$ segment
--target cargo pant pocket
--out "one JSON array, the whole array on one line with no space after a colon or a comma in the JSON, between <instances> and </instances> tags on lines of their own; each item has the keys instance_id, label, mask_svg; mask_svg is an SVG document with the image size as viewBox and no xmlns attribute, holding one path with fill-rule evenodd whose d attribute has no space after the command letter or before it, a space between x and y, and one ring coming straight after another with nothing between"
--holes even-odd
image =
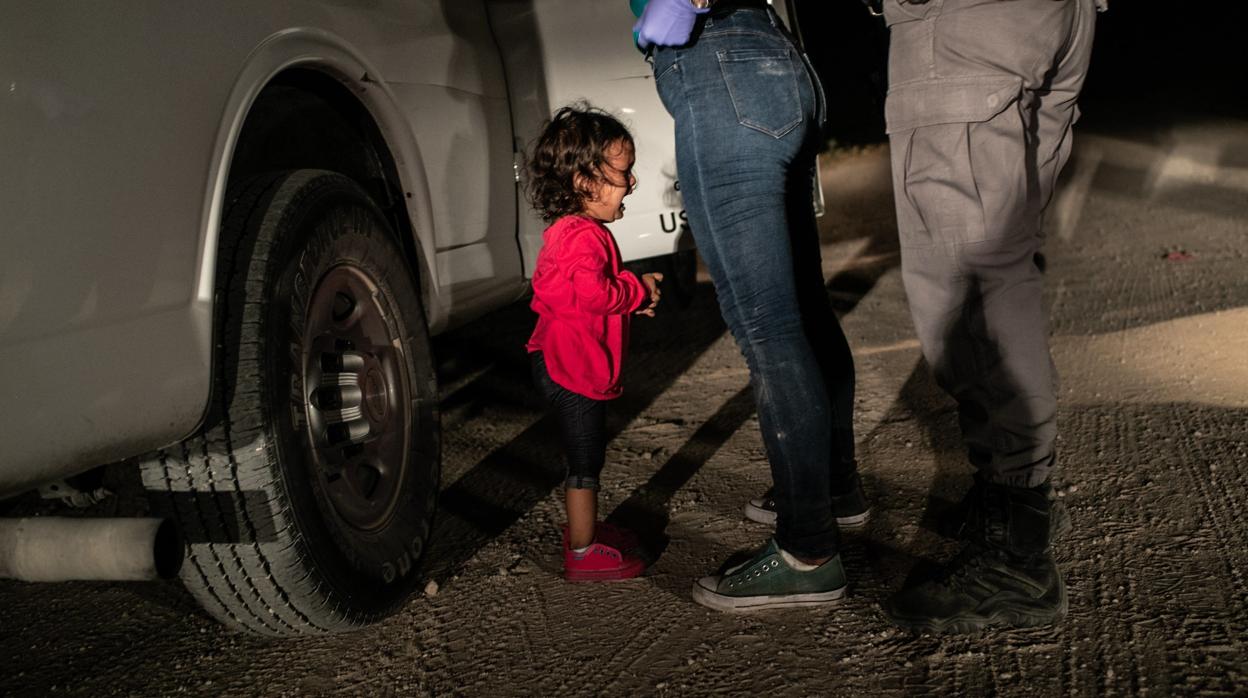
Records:
<instances>
[{"instance_id":1,"label":"cargo pant pocket","mask_svg":"<svg viewBox=\"0 0 1248 698\"><path fill-rule=\"evenodd\" d=\"M886 25L890 26L902 22L923 20L939 12L944 0L921 0L917 2L913 0L884 0L882 6Z\"/></svg>"},{"instance_id":2,"label":"cargo pant pocket","mask_svg":"<svg viewBox=\"0 0 1248 698\"><path fill-rule=\"evenodd\" d=\"M967 243L999 238L1019 232L1029 188L1027 173L1027 138L1018 103L1023 88L1020 77L992 75L922 80L895 86L890 90L886 105L886 122L892 145L893 171L899 232L902 244L910 247Z\"/></svg>"}]
</instances>

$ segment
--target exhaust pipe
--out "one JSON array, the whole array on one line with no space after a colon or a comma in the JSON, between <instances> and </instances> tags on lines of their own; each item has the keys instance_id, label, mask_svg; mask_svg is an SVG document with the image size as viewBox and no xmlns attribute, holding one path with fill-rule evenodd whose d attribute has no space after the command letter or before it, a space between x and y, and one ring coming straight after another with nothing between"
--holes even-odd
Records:
<instances>
[{"instance_id":1,"label":"exhaust pipe","mask_svg":"<svg viewBox=\"0 0 1248 698\"><path fill-rule=\"evenodd\" d=\"M177 575L184 556L184 542L176 527L170 520L153 518L84 518L39 517L16 519L0 519L0 577L32 582L53 582L77 580L108 581L140 581L171 578Z\"/></svg>"}]
</instances>

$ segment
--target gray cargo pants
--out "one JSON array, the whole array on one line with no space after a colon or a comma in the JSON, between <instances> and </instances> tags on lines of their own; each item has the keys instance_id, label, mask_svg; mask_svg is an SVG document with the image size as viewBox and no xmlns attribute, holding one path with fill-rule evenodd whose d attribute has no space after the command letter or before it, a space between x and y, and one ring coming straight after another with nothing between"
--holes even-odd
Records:
<instances>
[{"instance_id":1,"label":"gray cargo pants","mask_svg":"<svg viewBox=\"0 0 1248 698\"><path fill-rule=\"evenodd\" d=\"M1095 0L929 0L924 3L884 0L885 18L891 30L887 116L905 288L923 353L939 384L958 401L960 425L971 461L986 480L1008 486L1036 486L1048 478L1055 460L1056 373L1050 354L1038 254L1041 244L1041 218L1071 148L1071 128L1078 115L1076 101L1088 67L1095 16Z\"/></svg>"}]
</instances>

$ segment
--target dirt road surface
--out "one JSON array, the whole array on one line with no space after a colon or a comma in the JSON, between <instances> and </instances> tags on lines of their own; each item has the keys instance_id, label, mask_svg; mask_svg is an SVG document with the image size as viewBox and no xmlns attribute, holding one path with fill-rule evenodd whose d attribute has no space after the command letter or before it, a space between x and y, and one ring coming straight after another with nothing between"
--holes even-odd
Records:
<instances>
[{"instance_id":1,"label":"dirt road surface","mask_svg":"<svg viewBox=\"0 0 1248 698\"><path fill-rule=\"evenodd\" d=\"M1243 121L1210 119L1195 123L1168 121L1135 130L1084 128L1048 226L1047 263L1054 355L1062 376L1059 487L1076 524L1057 546L1070 594L1070 616L1056 628L959 636L913 636L890 627L877 606L911 575L950 554L954 546L933 533L934 519L970 482L951 403L933 384L920 360L900 282L884 146L839 152L822 163L829 211L822 221L826 275L858 360L857 440L874 519L844 545L851 595L837 608L734 616L709 611L690 601L690 583L734 552L762 543L770 531L741 517L743 502L769 485L743 361L720 322L709 285L703 282L690 307L638 324L626 395L614 405L601 508L611 520L636 526L657 542L658 559L642 579L611 585L568 585L559 578L560 468L556 434L529 385L522 344L532 320L522 304L439 340L446 455L442 507L422 573L432 584L389 621L354 634L284 642L230 634L198 612L177 584L0 584L0 696L637 695L1172 695L1244 695L1248 686L1248 303L1248 129Z\"/></svg>"}]
</instances>

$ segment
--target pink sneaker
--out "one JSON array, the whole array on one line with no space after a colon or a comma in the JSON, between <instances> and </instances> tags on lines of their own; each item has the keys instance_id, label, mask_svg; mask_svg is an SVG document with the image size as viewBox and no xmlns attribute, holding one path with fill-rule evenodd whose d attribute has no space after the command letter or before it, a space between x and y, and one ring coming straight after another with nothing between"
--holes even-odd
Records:
<instances>
[{"instance_id":1,"label":"pink sneaker","mask_svg":"<svg viewBox=\"0 0 1248 698\"><path fill-rule=\"evenodd\" d=\"M633 553L622 552L616 548L597 541L580 553L564 545L564 577L570 582L613 581L629 579L639 576L645 569L645 562Z\"/></svg>"},{"instance_id":2,"label":"pink sneaker","mask_svg":"<svg viewBox=\"0 0 1248 698\"><path fill-rule=\"evenodd\" d=\"M628 529L605 522L597 522L595 528L595 536L594 541L614 548L625 553L635 553L641 549L640 541L634 532ZM562 530L562 544L565 549L569 547L568 528L565 524Z\"/></svg>"}]
</instances>

